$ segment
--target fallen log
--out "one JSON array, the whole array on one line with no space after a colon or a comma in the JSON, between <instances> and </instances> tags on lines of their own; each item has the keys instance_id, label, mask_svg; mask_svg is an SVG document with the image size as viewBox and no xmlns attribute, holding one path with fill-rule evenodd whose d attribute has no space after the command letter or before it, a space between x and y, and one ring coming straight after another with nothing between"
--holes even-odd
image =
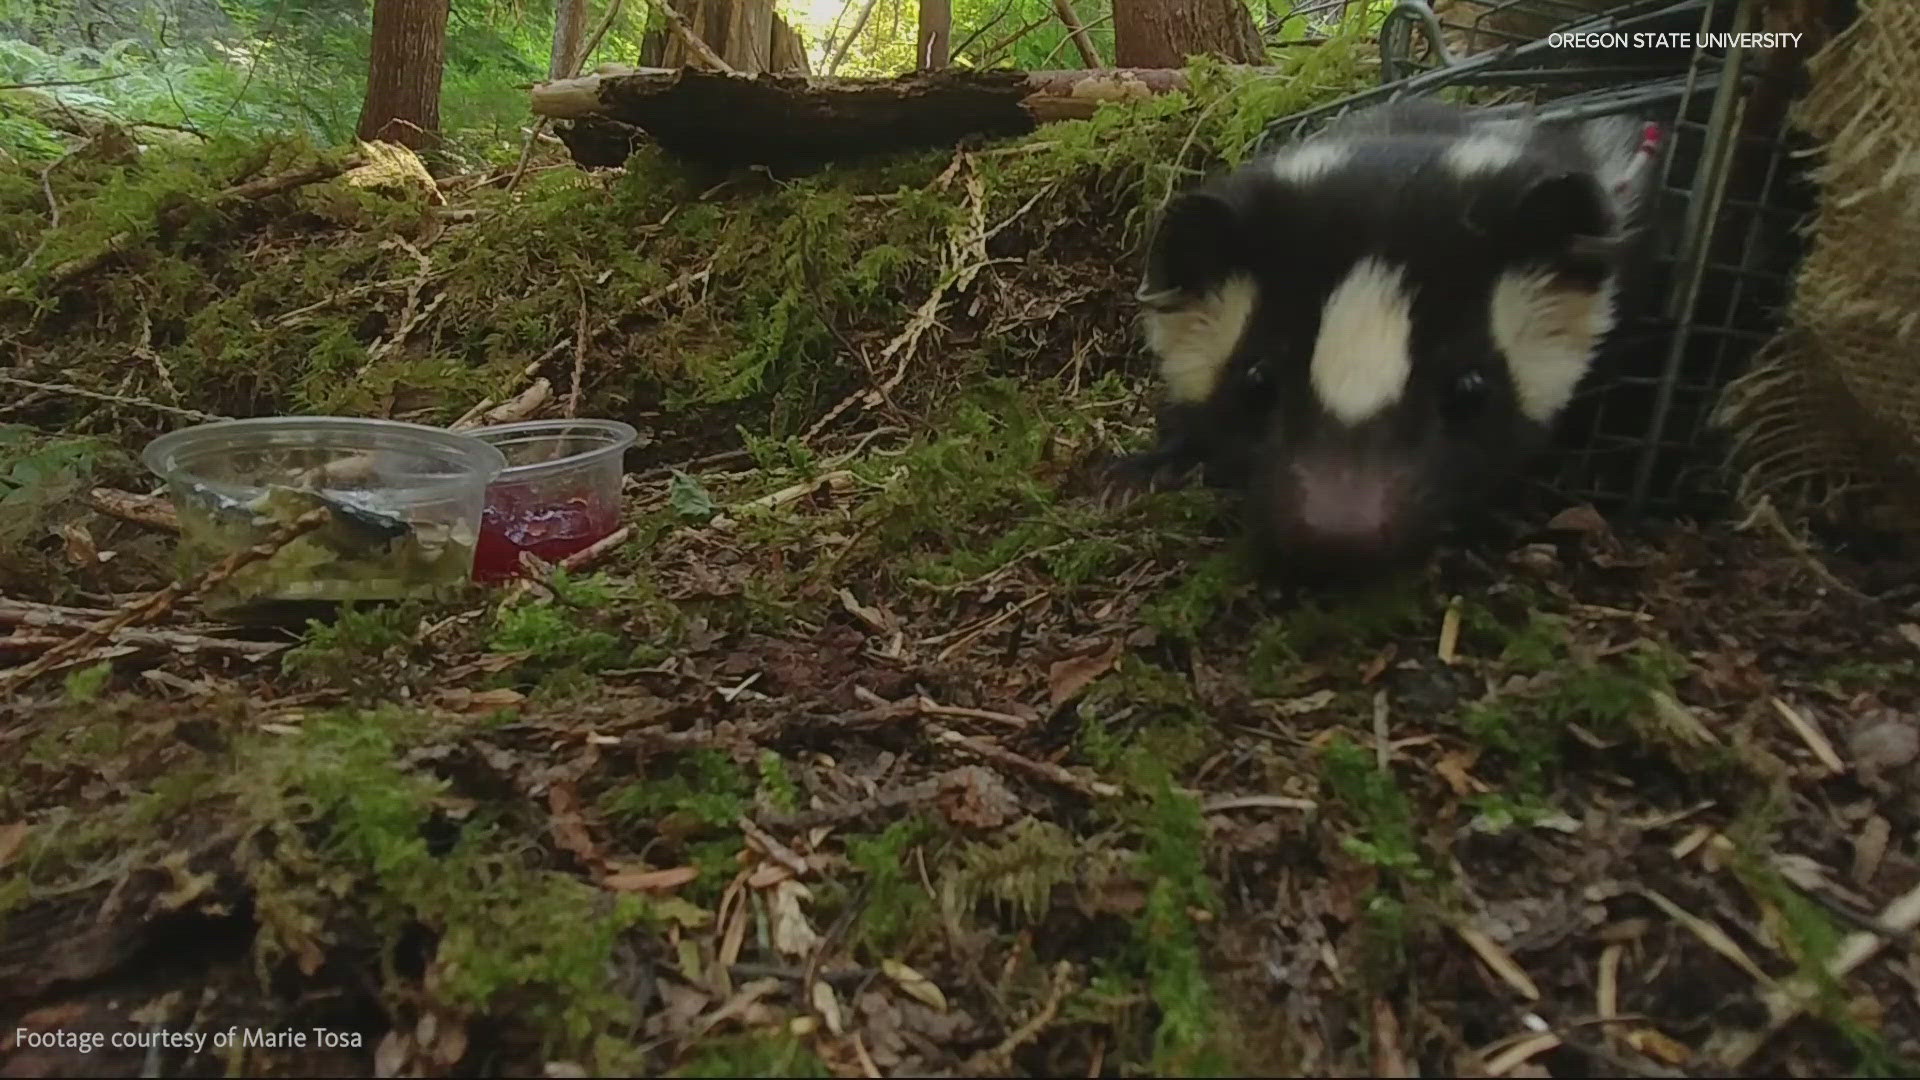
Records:
<instances>
[{"instance_id":1,"label":"fallen log","mask_svg":"<svg viewBox=\"0 0 1920 1080\"><path fill-rule=\"evenodd\" d=\"M603 145L609 140L632 140L637 130L674 156L723 167L817 163L874 154L952 145L967 137L1003 138L1027 134L1046 122L1090 117L1102 104L1186 89L1186 73L1179 69L1117 69L1026 72L1007 70L939 70L878 79L766 74L748 75L699 70L651 68L598 74L537 84L532 91L532 110L537 116L574 122L574 131L564 136L576 160L588 166L625 160L627 147Z\"/></svg>"}]
</instances>

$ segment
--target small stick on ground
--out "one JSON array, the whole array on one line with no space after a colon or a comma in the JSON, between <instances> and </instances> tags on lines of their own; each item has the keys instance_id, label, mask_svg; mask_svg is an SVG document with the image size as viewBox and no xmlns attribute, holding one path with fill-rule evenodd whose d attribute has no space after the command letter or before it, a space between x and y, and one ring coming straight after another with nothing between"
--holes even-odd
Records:
<instances>
[{"instance_id":1,"label":"small stick on ground","mask_svg":"<svg viewBox=\"0 0 1920 1080\"><path fill-rule=\"evenodd\" d=\"M1213 814L1242 809L1276 809L1310 811L1318 809L1318 804L1312 800L1278 795L1217 796L1202 803L1202 814Z\"/></svg>"},{"instance_id":2,"label":"small stick on ground","mask_svg":"<svg viewBox=\"0 0 1920 1080\"><path fill-rule=\"evenodd\" d=\"M564 414L569 418L577 417L579 403L582 396L588 338L588 323L589 309L585 286L581 284L579 288L580 300L576 331L571 385Z\"/></svg>"},{"instance_id":3,"label":"small stick on ground","mask_svg":"<svg viewBox=\"0 0 1920 1080\"><path fill-rule=\"evenodd\" d=\"M854 694L879 709L899 715L916 714L983 720L1018 729L1024 729L1031 725L1027 719L1012 714L966 707L941 705L922 695L891 702L861 687L855 687Z\"/></svg>"},{"instance_id":4,"label":"small stick on ground","mask_svg":"<svg viewBox=\"0 0 1920 1080\"><path fill-rule=\"evenodd\" d=\"M108 516L162 532L177 533L181 530L176 512L170 501L160 496L140 494L104 487L95 487L88 492L87 501L92 508Z\"/></svg>"},{"instance_id":5,"label":"small stick on ground","mask_svg":"<svg viewBox=\"0 0 1920 1080\"><path fill-rule=\"evenodd\" d=\"M1815 988L1804 978L1795 976L1767 992L1763 997L1770 1018L1764 1029L1733 1041L1721 1055L1721 1063L1737 1075L1770 1038L1800 1014L1815 996ZM1827 963L1827 973L1834 980L1844 979L1888 944L1888 938L1861 930L1846 936ZM1920 926L1920 886L1895 899L1883 910L1878 921L1890 930L1905 936Z\"/></svg>"},{"instance_id":6,"label":"small stick on ground","mask_svg":"<svg viewBox=\"0 0 1920 1080\"><path fill-rule=\"evenodd\" d=\"M113 616L99 622L33 661L0 676L0 700L12 696L34 679L58 666L63 661L101 643L119 631L136 623L152 621L164 615L180 600L222 582L247 565L270 558L292 541L324 524L333 512L328 508L315 508L273 531L261 543L229 555L208 570L185 582L175 582L132 603Z\"/></svg>"},{"instance_id":7,"label":"small stick on ground","mask_svg":"<svg viewBox=\"0 0 1920 1080\"><path fill-rule=\"evenodd\" d=\"M1541 995L1536 985L1503 948L1480 931L1464 924L1459 924L1454 927L1457 936L1505 982L1528 1001L1538 1001Z\"/></svg>"},{"instance_id":8,"label":"small stick on ground","mask_svg":"<svg viewBox=\"0 0 1920 1080\"><path fill-rule=\"evenodd\" d=\"M986 740L964 735L936 724L928 724L929 732L940 742L965 749L986 759L1094 798L1113 798L1122 794L1122 789L1115 785L1102 781L1084 779L1058 765L1028 758Z\"/></svg>"},{"instance_id":9,"label":"small stick on ground","mask_svg":"<svg viewBox=\"0 0 1920 1080\"><path fill-rule=\"evenodd\" d=\"M631 537L633 531L627 526L623 526L590 546L564 557L552 566L570 573L589 568ZM550 575L551 568L544 568L532 577L523 577L513 583L506 598L509 602L538 587L546 588L545 578ZM527 559L536 559L536 568L540 565L535 557L529 552L522 552L523 568Z\"/></svg>"},{"instance_id":10,"label":"small stick on ground","mask_svg":"<svg viewBox=\"0 0 1920 1080\"><path fill-rule=\"evenodd\" d=\"M535 384L504 404L500 404L490 397L484 398L469 409L448 427L453 430L462 430L488 423L511 422L496 418L503 414L512 414L512 419L523 419L544 403L550 391L550 383L545 391L538 385L547 381L539 378ZM546 361L566 347L569 342L564 338L524 368L521 378L532 378Z\"/></svg>"},{"instance_id":11,"label":"small stick on ground","mask_svg":"<svg viewBox=\"0 0 1920 1080\"><path fill-rule=\"evenodd\" d=\"M950 787L960 782L964 770L953 770L940 776L899 788L881 792L871 797L842 805L763 818L762 827L787 831L796 831L843 824L850 821L873 819L877 814L912 806L921 806L933 800Z\"/></svg>"},{"instance_id":12,"label":"small stick on ground","mask_svg":"<svg viewBox=\"0 0 1920 1080\"><path fill-rule=\"evenodd\" d=\"M1846 768L1832 744L1811 720L1781 698L1776 696L1771 698L1771 705L1809 748L1829 774L1837 776L1846 773Z\"/></svg>"},{"instance_id":13,"label":"small stick on ground","mask_svg":"<svg viewBox=\"0 0 1920 1080\"><path fill-rule=\"evenodd\" d=\"M1462 596L1452 597L1444 614L1437 650L1437 659L1443 664L1451 666L1456 662L1458 642L1462 624Z\"/></svg>"},{"instance_id":14,"label":"small stick on ground","mask_svg":"<svg viewBox=\"0 0 1920 1080\"><path fill-rule=\"evenodd\" d=\"M63 383L45 383L0 373L0 384L7 384L44 392L71 396L108 403L137 407L203 422L224 420L230 418L196 410L166 405L142 399L98 391Z\"/></svg>"},{"instance_id":15,"label":"small stick on ground","mask_svg":"<svg viewBox=\"0 0 1920 1080\"><path fill-rule=\"evenodd\" d=\"M1376 742L1377 763L1381 771L1385 772L1391 769L1392 750L1389 722L1389 702L1386 690L1382 689L1375 692L1372 707L1373 729Z\"/></svg>"},{"instance_id":16,"label":"small stick on ground","mask_svg":"<svg viewBox=\"0 0 1920 1080\"><path fill-rule=\"evenodd\" d=\"M261 656L284 650L287 646L281 643L226 639L174 630L143 630L128 628L111 633L109 637L118 643L174 650L223 653L247 656ZM78 616L31 602L0 598L0 625L84 631L97 620ZM26 639L17 635L5 640L16 646L25 645ZM56 636L49 644L64 642L65 636Z\"/></svg>"},{"instance_id":17,"label":"small stick on ground","mask_svg":"<svg viewBox=\"0 0 1920 1080\"><path fill-rule=\"evenodd\" d=\"M803 858L768 833L758 827L747 817L739 817L737 824L749 841L775 862L799 876L808 875L810 868Z\"/></svg>"},{"instance_id":18,"label":"small stick on ground","mask_svg":"<svg viewBox=\"0 0 1920 1080\"><path fill-rule=\"evenodd\" d=\"M992 1049L977 1055L966 1065L967 1074L980 1076L1001 1074L1009 1069L1013 1053L1039 1036L1055 1019L1072 983L1072 965L1064 960L1055 964L1052 982L1047 999L1030 1018Z\"/></svg>"},{"instance_id":19,"label":"small stick on ground","mask_svg":"<svg viewBox=\"0 0 1920 1080\"><path fill-rule=\"evenodd\" d=\"M525 419L535 413L551 399L552 391L551 383L546 378L539 378L524 391L509 401L489 409L480 415L477 421L463 425L469 427L510 423Z\"/></svg>"}]
</instances>

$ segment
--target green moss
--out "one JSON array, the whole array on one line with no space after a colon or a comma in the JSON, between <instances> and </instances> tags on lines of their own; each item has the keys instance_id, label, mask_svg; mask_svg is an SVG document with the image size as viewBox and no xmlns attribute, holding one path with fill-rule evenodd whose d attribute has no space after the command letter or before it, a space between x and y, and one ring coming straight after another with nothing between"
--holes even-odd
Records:
<instances>
[{"instance_id":1,"label":"green moss","mask_svg":"<svg viewBox=\"0 0 1920 1080\"><path fill-rule=\"evenodd\" d=\"M960 849L943 878L962 909L970 909L982 898L991 898L1029 923L1037 922L1047 913L1055 888L1073 883L1080 876L1085 860L1082 845L1064 827L1039 819L1025 817L996 838L968 843Z\"/></svg>"},{"instance_id":2,"label":"green moss","mask_svg":"<svg viewBox=\"0 0 1920 1080\"><path fill-rule=\"evenodd\" d=\"M1438 884L1438 876L1423 851L1410 800L1390 770L1382 769L1373 751L1340 736L1328 743L1321 755L1322 776L1337 803L1350 816L1351 828L1340 837L1340 845L1348 854L1380 870L1379 882L1368 892L1357 929L1362 979L1374 993L1383 993L1404 979L1416 917Z\"/></svg>"},{"instance_id":3,"label":"green moss","mask_svg":"<svg viewBox=\"0 0 1920 1080\"><path fill-rule=\"evenodd\" d=\"M1218 901L1205 867L1206 828L1196 799L1173 789L1170 776L1162 776L1146 821L1140 873L1150 883L1146 906L1136 925L1137 940L1144 950L1148 985L1160 1015L1154 1038L1153 1063L1157 1074L1188 1076L1232 1075L1215 1023L1215 995L1206 975L1194 913L1213 912Z\"/></svg>"},{"instance_id":4,"label":"green moss","mask_svg":"<svg viewBox=\"0 0 1920 1080\"><path fill-rule=\"evenodd\" d=\"M443 784L399 767L398 742L423 722L414 715L390 711L329 713L309 718L298 741L282 743L276 762L285 792L325 827L322 839L307 852L322 871L366 882L339 898L392 938L416 922L437 932L439 985L451 1003L473 1009L506 1004L568 1046L585 1045L594 1031L627 1013L631 1003L609 986L607 964L617 933L645 919L645 904L630 896L613 900L586 882L532 868L512 853L494 823L479 819L462 826L447 851L435 852L427 832ZM280 845L300 849L292 832L275 830Z\"/></svg>"},{"instance_id":5,"label":"green moss","mask_svg":"<svg viewBox=\"0 0 1920 1080\"><path fill-rule=\"evenodd\" d=\"M748 774L728 756L716 750L700 749L662 759L648 776L612 788L599 804L611 821L629 828L675 829L674 818L684 818L690 825L731 826L748 808L754 784Z\"/></svg>"},{"instance_id":6,"label":"green moss","mask_svg":"<svg viewBox=\"0 0 1920 1080\"><path fill-rule=\"evenodd\" d=\"M344 606L330 622L310 621L300 643L282 655L282 669L289 675L310 685L344 689L359 696L390 695L396 684L409 680L409 669L426 608L415 601L387 606Z\"/></svg>"},{"instance_id":7,"label":"green moss","mask_svg":"<svg viewBox=\"0 0 1920 1080\"><path fill-rule=\"evenodd\" d=\"M618 935L653 918L644 900L613 896L583 881L540 868L496 811L456 824L439 810L448 784L405 764L406 749L432 738L434 721L422 713L388 708L310 713L294 734L258 732L251 723L232 723L206 751L144 779L134 772L126 798L86 804L83 814L48 819L32 832L6 897L10 905L108 882L181 849L218 852L245 876L261 926L255 949L263 970L282 959L340 945L376 947L384 954L417 927L435 944L435 991L451 1007L512 1017L565 1053L590 1045L594 1034L630 1019L631 1002L611 982L608 965ZM151 747L178 745L170 724L144 716L127 702L104 699L73 707L73 725L107 733L107 745L86 748L83 759L67 741L63 761L142 761Z\"/></svg>"},{"instance_id":8,"label":"green moss","mask_svg":"<svg viewBox=\"0 0 1920 1080\"><path fill-rule=\"evenodd\" d=\"M1830 974L1829 964L1847 936L1824 909L1786 881L1762 851L1737 842L1733 869L1748 890L1779 912L1784 931L1782 943L1798 974L1814 991L1807 1011L1832 1027L1851 1046L1856 1064L1849 1074L1866 1077L1914 1076L1920 1064L1902 1057L1882 1032L1861 1021L1850 1009L1850 997L1844 985Z\"/></svg>"},{"instance_id":9,"label":"green moss","mask_svg":"<svg viewBox=\"0 0 1920 1080\"><path fill-rule=\"evenodd\" d=\"M1355 816L1356 830L1342 838L1342 846L1353 856L1408 880L1422 880L1431 876L1424 866L1410 804L1391 772L1381 769L1373 752L1341 736L1328 743L1322 755L1323 776L1335 797Z\"/></svg>"},{"instance_id":10,"label":"green moss","mask_svg":"<svg viewBox=\"0 0 1920 1080\"><path fill-rule=\"evenodd\" d=\"M55 526L74 517L81 495L110 468L124 471L129 467L125 457L104 440L83 436L47 436L21 425L0 423L0 591L27 591L30 584L67 578L63 564L54 560L41 542ZM12 399L22 395L22 390L0 384L0 398Z\"/></svg>"},{"instance_id":11,"label":"green moss","mask_svg":"<svg viewBox=\"0 0 1920 1080\"><path fill-rule=\"evenodd\" d=\"M1177 774L1209 755L1218 739L1186 678L1131 654L1122 657L1115 671L1091 685L1080 707L1083 718L1079 735L1079 750L1101 775L1147 789L1169 770ZM1131 712L1124 729L1115 729L1110 718L1125 709Z\"/></svg>"},{"instance_id":12,"label":"green moss","mask_svg":"<svg viewBox=\"0 0 1920 1080\"><path fill-rule=\"evenodd\" d=\"M67 675L63 683L64 694L69 703L84 704L97 700L112 676L113 670L110 662L102 662L76 668Z\"/></svg>"},{"instance_id":13,"label":"green moss","mask_svg":"<svg viewBox=\"0 0 1920 1080\"><path fill-rule=\"evenodd\" d=\"M881 955L900 956L934 911L933 902L916 872L912 849L932 839L934 826L918 815L897 821L875 836L848 836L846 843L849 860L863 876L865 900L853 933L856 939Z\"/></svg>"},{"instance_id":14,"label":"green moss","mask_svg":"<svg viewBox=\"0 0 1920 1080\"><path fill-rule=\"evenodd\" d=\"M759 790L767 804L779 813L792 813L797 811L801 804L799 791L787 768L785 760L775 751L770 749L761 751L759 763L761 781Z\"/></svg>"},{"instance_id":15,"label":"green moss","mask_svg":"<svg viewBox=\"0 0 1920 1080\"><path fill-rule=\"evenodd\" d=\"M1394 580L1349 596L1305 601L1282 617L1286 645L1296 660L1331 652L1349 655L1376 650L1403 635L1427 627L1438 627L1438 616L1430 597L1408 580Z\"/></svg>"},{"instance_id":16,"label":"green moss","mask_svg":"<svg viewBox=\"0 0 1920 1080\"><path fill-rule=\"evenodd\" d=\"M1908 660L1886 662L1847 660L1832 665L1820 674L1820 680L1842 693L1854 693L1881 689L1889 686L1909 685L1920 678L1920 662Z\"/></svg>"},{"instance_id":17,"label":"green moss","mask_svg":"<svg viewBox=\"0 0 1920 1080\"><path fill-rule=\"evenodd\" d=\"M555 597L506 606L496 610L496 624L489 637L489 647L497 652L526 654L519 666L520 678L553 686L577 684L580 679L627 658L632 653L625 639L613 630L599 611L611 601L610 587L603 577L572 578L560 569L550 578Z\"/></svg>"},{"instance_id":18,"label":"green moss","mask_svg":"<svg viewBox=\"0 0 1920 1080\"><path fill-rule=\"evenodd\" d=\"M671 1072L669 1076L690 1078L773 1077L828 1077L833 1075L816 1055L798 1039L786 1033L769 1035L757 1033L717 1038L708 1042L692 1060Z\"/></svg>"},{"instance_id":19,"label":"green moss","mask_svg":"<svg viewBox=\"0 0 1920 1080\"><path fill-rule=\"evenodd\" d=\"M1240 563L1233 555L1215 554L1200 560L1177 585L1155 597L1142 611L1142 622L1174 638L1192 640L1220 614L1230 600L1246 590L1246 583Z\"/></svg>"},{"instance_id":20,"label":"green moss","mask_svg":"<svg viewBox=\"0 0 1920 1080\"><path fill-rule=\"evenodd\" d=\"M1462 627L1498 647L1501 667L1517 674L1546 676L1536 689L1505 693L1464 707L1458 715L1459 726L1479 744L1493 751L1488 762L1506 766L1502 797L1483 802L1482 809L1494 817L1524 819L1545 811L1570 747L1569 725L1577 725L1597 737L1657 748L1689 770L1718 770L1735 765L1732 756L1697 746L1662 721L1653 694L1672 695L1675 681L1685 673L1686 660L1661 643L1648 640L1604 660L1581 656L1570 646L1571 629L1563 617L1535 610L1528 611L1523 624L1513 628L1482 608L1468 604L1463 608Z\"/></svg>"}]
</instances>

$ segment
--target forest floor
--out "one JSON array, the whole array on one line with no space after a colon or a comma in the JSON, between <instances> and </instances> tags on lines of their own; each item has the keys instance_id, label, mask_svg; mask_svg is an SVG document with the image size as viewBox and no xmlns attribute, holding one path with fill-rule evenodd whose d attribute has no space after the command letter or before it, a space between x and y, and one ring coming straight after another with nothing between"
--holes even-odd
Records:
<instances>
[{"instance_id":1,"label":"forest floor","mask_svg":"<svg viewBox=\"0 0 1920 1080\"><path fill-rule=\"evenodd\" d=\"M623 543L587 570L273 632L211 623L188 598L140 635L122 633L0 700L0 1075L1911 1075L1920 1053L1920 964L1898 922L1920 882L1920 611L1908 571L1730 526L1617 529L1586 508L1518 522L1508 541L1442 551L1427 568L1353 597L1265 595L1247 585L1210 497L1174 491L1111 510L1085 495L1086 462L1146 436L1139 350L1117 301L1131 290L1122 234L1144 177L1107 168L1146 139L1169 159L1196 142L1192 106L1153 101L1117 123L1060 126L1029 147L973 149L800 180L684 178L657 161L598 178L543 165L512 195L485 183L386 192L331 181L285 148L234 146L181 167L77 162L0 178L0 229L29 268L10 278L5 333L16 356L0 442L0 663L21 665L170 580L170 534L88 492L153 488L130 458L152 434L207 413L354 412L447 422L490 400L629 419L648 435L628 459ZM1208 111L1210 137L1305 98Z\"/></svg>"}]
</instances>

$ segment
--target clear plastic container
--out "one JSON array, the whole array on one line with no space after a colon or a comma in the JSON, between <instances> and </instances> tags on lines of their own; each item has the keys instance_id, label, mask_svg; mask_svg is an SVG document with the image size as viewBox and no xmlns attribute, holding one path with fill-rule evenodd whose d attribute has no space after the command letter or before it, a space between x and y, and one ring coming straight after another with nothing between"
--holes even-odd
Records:
<instances>
[{"instance_id":1,"label":"clear plastic container","mask_svg":"<svg viewBox=\"0 0 1920 1080\"><path fill-rule=\"evenodd\" d=\"M568 419L517 423L474 429L470 434L502 451L509 466L489 486L473 573L477 581L502 581L518 575L523 550L551 563L588 547L619 528L624 451L637 442L637 430L624 422L599 419Z\"/></svg>"},{"instance_id":2,"label":"clear plastic container","mask_svg":"<svg viewBox=\"0 0 1920 1080\"><path fill-rule=\"evenodd\" d=\"M385 420L339 417L270 417L216 422L171 432L152 441L142 454L145 464L166 482L181 523L180 555L186 572L195 573L234 552L256 544L277 527L318 506L333 511L325 524L282 547L273 557L246 566L203 596L209 614L234 619L295 617L319 613L343 601L384 601L431 596L469 579L487 486L507 465L502 453L482 440L437 428Z\"/></svg>"}]
</instances>

